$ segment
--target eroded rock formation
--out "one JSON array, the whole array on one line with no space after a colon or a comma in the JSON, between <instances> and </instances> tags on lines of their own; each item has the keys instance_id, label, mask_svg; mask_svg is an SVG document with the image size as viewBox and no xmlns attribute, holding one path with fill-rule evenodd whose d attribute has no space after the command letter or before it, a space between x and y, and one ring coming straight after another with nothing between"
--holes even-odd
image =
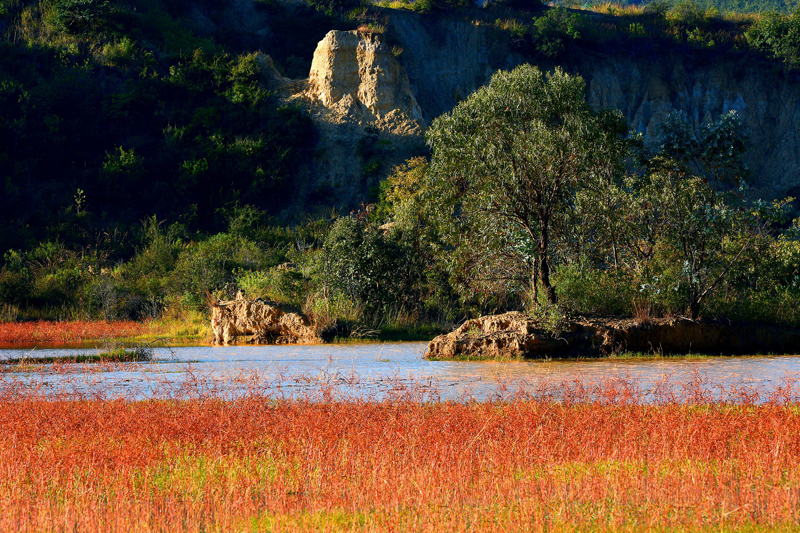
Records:
<instances>
[{"instance_id":1,"label":"eroded rock formation","mask_svg":"<svg viewBox=\"0 0 800 533\"><path fill-rule=\"evenodd\" d=\"M267 61L262 61L264 77L286 101L306 106L319 131L318 143L305 171L308 187L298 193L298 202L317 202L356 207L376 184L391 172L392 167L425 151L423 133L426 125L488 82L494 72L532 61L544 70L551 70L556 64L538 55L527 55L485 22L445 17L423 17L413 13L393 11L386 18L387 36L357 31L331 31L318 43L307 80L283 79ZM730 110L736 110L750 134L752 148L745 158L753 173L749 182L763 198L800 195L800 82L797 75L779 70L774 62L751 55L703 51L685 55L683 51L645 47L599 49L587 46L557 61L565 70L582 75L587 83L587 99L593 106L619 109L648 142L655 142L657 126L673 111L684 112L698 135L703 124Z\"/></svg>"},{"instance_id":2,"label":"eroded rock formation","mask_svg":"<svg viewBox=\"0 0 800 533\"><path fill-rule=\"evenodd\" d=\"M534 357L538 354L546 355L556 352L566 344L559 345L560 341L545 331L539 322L530 317L518 312L511 312L500 315L487 316L467 321L454 331L448 334L438 336L429 343L426 357L431 358L440 358L444 359L462 356L475 356L491 358L506 357Z\"/></svg>"},{"instance_id":3,"label":"eroded rock formation","mask_svg":"<svg viewBox=\"0 0 800 533\"><path fill-rule=\"evenodd\" d=\"M347 118L362 124L374 123L376 127L385 127L396 133L419 134L425 126L422 112L409 85L408 76L391 51L375 34L352 31L347 32L334 30L329 32L318 45L313 57L306 93L310 98L317 100L341 118Z\"/></svg>"},{"instance_id":4,"label":"eroded rock formation","mask_svg":"<svg viewBox=\"0 0 800 533\"><path fill-rule=\"evenodd\" d=\"M309 344L322 342L318 328L309 317L295 313L288 313L259 299L255 300L238 298L230 301L219 301L212 305L212 316L211 323L213 334L212 344L226 346L237 343L237 338L247 336L246 341L255 344Z\"/></svg>"},{"instance_id":5,"label":"eroded rock formation","mask_svg":"<svg viewBox=\"0 0 800 533\"><path fill-rule=\"evenodd\" d=\"M682 318L658 319L641 322L632 319L620 320L584 319L564 322L555 329L542 321L518 312L510 312L500 315L487 316L467 321L451 333L437 337L429 343L426 357L432 359L446 359L456 357L506 358L538 358L563 355L602 355L622 351L665 353L697 353L720 354L758 353L794 353L800 349L800 330L770 326L758 326L734 327L717 323L694 321Z\"/></svg>"}]
</instances>

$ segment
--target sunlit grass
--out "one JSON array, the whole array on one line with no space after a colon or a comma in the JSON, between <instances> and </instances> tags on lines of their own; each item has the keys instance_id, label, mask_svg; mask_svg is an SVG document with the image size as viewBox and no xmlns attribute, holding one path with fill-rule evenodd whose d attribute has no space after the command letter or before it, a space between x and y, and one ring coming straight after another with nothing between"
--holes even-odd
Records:
<instances>
[{"instance_id":1,"label":"sunlit grass","mask_svg":"<svg viewBox=\"0 0 800 533\"><path fill-rule=\"evenodd\" d=\"M0 322L0 344L70 344L93 343L112 340L145 343L160 339L166 339L169 343L176 344L194 343L207 341L210 335L210 322L207 316L198 311L183 311L179 313L167 313L160 319L143 321L121 320L115 321L93 320L63 321L46 321Z\"/></svg>"},{"instance_id":2,"label":"sunlit grass","mask_svg":"<svg viewBox=\"0 0 800 533\"><path fill-rule=\"evenodd\" d=\"M746 395L719 403L691 399L691 384L685 401L660 392L643 404L634 383L564 384L502 401L482 403L429 401L411 394L392 400L288 400L252 393L234 399L209 390L157 400L128 401L103 394L46 396L3 380L0 392L0 530L7 531L519 531L772 531L796 528L800 498L800 419L795 393L787 390L754 404ZM579 387L592 388L592 395L574 395Z\"/></svg>"}]
</instances>

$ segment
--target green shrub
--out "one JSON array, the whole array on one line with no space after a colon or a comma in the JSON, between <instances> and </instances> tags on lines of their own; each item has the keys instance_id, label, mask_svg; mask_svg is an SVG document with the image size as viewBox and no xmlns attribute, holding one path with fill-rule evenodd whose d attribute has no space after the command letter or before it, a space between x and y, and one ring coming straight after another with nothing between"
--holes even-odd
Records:
<instances>
[{"instance_id":1,"label":"green shrub","mask_svg":"<svg viewBox=\"0 0 800 533\"><path fill-rule=\"evenodd\" d=\"M321 252L320 277L325 286L333 293L341 293L363 308L366 319L376 321L404 306L415 307L419 305L419 289L424 270L415 261L408 247L395 235L389 235L352 217L345 217L336 221L328 234Z\"/></svg>"},{"instance_id":2,"label":"green shrub","mask_svg":"<svg viewBox=\"0 0 800 533\"><path fill-rule=\"evenodd\" d=\"M359 0L306 0L309 5L315 9L332 16L335 13L342 13L359 6Z\"/></svg>"},{"instance_id":3,"label":"green shrub","mask_svg":"<svg viewBox=\"0 0 800 533\"><path fill-rule=\"evenodd\" d=\"M549 10L542 16L535 20L536 48L547 57L556 57L565 50L565 46L569 41L581 38L581 32L586 22L582 15L571 13L561 6Z\"/></svg>"},{"instance_id":4,"label":"green shrub","mask_svg":"<svg viewBox=\"0 0 800 533\"><path fill-rule=\"evenodd\" d=\"M106 63L113 66L125 66L130 65L134 62L136 55L136 46L133 40L128 37L123 37L120 40L104 45L102 50Z\"/></svg>"},{"instance_id":5,"label":"green shrub","mask_svg":"<svg viewBox=\"0 0 800 533\"><path fill-rule=\"evenodd\" d=\"M781 14L774 12L765 14L754 24L749 28L745 35L750 46L775 58L780 59L790 66L797 66L800 61L800 12L795 12L790 15Z\"/></svg>"},{"instance_id":6,"label":"green shrub","mask_svg":"<svg viewBox=\"0 0 800 533\"><path fill-rule=\"evenodd\" d=\"M302 307L305 303L311 280L298 271L291 269L280 269L275 268L267 270L238 271L235 276L236 286L244 291L248 298L261 298L283 304Z\"/></svg>"},{"instance_id":7,"label":"green shrub","mask_svg":"<svg viewBox=\"0 0 800 533\"><path fill-rule=\"evenodd\" d=\"M427 13L439 11L443 11L460 8L466 8L471 6L471 0L415 0L412 5L412 9L420 13Z\"/></svg>"},{"instance_id":8,"label":"green shrub","mask_svg":"<svg viewBox=\"0 0 800 533\"><path fill-rule=\"evenodd\" d=\"M235 236L221 233L186 249L179 255L175 269L172 273L173 283L180 293L191 295L192 302L200 302L206 291L214 292L223 297L232 297L234 290L235 272L241 270L258 269L261 265L261 251L254 243Z\"/></svg>"},{"instance_id":9,"label":"green shrub","mask_svg":"<svg viewBox=\"0 0 800 533\"><path fill-rule=\"evenodd\" d=\"M0 303L18 306L27 300L31 291L31 279L27 272L19 271L14 271L6 268L0 269Z\"/></svg>"},{"instance_id":10,"label":"green shrub","mask_svg":"<svg viewBox=\"0 0 800 533\"><path fill-rule=\"evenodd\" d=\"M555 284L559 290L559 303L564 309L581 314L604 314L625 315L631 312L633 302L638 294L634 281L627 272L611 270L607 271L586 268L576 265L563 265L557 269L554 275Z\"/></svg>"},{"instance_id":11,"label":"green shrub","mask_svg":"<svg viewBox=\"0 0 800 533\"><path fill-rule=\"evenodd\" d=\"M112 6L108 0L58 0L55 4L55 21L59 27L71 33L79 33L90 30L100 29L107 20L111 12Z\"/></svg>"},{"instance_id":12,"label":"green shrub","mask_svg":"<svg viewBox=\"0 0 800 533\"><path fill-rule=\"evenodd\" d=\"M692 0L681 0L672 6L665 14L667 20L671 26L684 28L685 29L704 28L710 20L715 14L714 12L708 12L699 6Z\"/></svg>"}]
</instances>

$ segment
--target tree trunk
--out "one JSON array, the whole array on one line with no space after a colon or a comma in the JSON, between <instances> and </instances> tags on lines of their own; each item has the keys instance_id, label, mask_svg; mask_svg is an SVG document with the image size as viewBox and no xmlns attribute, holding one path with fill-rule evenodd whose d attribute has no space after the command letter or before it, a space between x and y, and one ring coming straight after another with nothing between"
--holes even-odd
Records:
<instances>
[{"instance_id":1,"label":"tree trunk","mask_svg":"<svg viewBox=\"0 0 800 533\"><path fill-rule=\"evenodd\" d=\"M539 276L549 304L557 304L556 292L550 281L550 270L548 256L549 241L548 220L546 216L540 214L540 233L541 237L539 241L538 259L539 265Z\"/></svg>"},{"instance_id":2,"label":"tree trunk","mask_svg":"<svg viewBox=\"0 0 800 533\"><path fill-rule=\"evenodd\" d=\"M692 299L686 311L686 315L687 314L691 320L697 320L699 313L700 303L697 299Z\"/></svg>"}]
</instances>

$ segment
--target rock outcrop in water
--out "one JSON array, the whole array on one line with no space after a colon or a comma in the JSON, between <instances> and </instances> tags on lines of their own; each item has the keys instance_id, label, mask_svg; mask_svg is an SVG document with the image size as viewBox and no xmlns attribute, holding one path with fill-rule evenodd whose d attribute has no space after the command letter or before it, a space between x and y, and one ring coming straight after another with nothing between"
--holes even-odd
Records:
<instances>
[{"instance_id":1,"label":"rock outcrop in water","mask_svg":"<svg viewBox=\"0 0 800 533\"><path fill-rule=\"evenodd\" d=\"M257 344L309 344L322 342L318 328L309 317L295 313L288 313L259 299L253 300L242 298L228 301L218 301L211 306L212 312L211 324L213 335L212 344L218 346L236 344L239 337L246 337L246 342Z\"/></svg>"},{"instance_id":2,"label":"rock outcrop in water","mask_svg":"<svg viewBox=\"0 0 800 533\"><path fill-rule=\"evenodd\" d=\"M487 316L467 321L451 333L437 337L429 343L426 355L428 359L447 359L457 357L503 358L538 358L569 355L605 355L621 351L664 353L697 353L720 354L763 353L795 353L800 350L800 330L767 326L734 327L723 324L690 320L682 318L654 319L642 322L633 319L623 320L584 319L551 324L518 312L510 312L506 314Z\"/></svg>"}]
</instances>

